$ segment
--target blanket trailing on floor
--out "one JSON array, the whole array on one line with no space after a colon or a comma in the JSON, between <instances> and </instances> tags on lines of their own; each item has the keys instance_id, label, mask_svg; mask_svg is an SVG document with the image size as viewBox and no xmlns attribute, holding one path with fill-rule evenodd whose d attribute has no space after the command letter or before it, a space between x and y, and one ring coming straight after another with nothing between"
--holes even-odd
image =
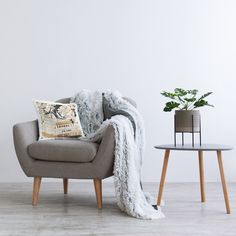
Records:
<instances>
[{"instance_id":1,"label":"blanket trailing on floor","mask_svg":"<svg viewBox=\"0 0 236 236\"><path fill-rule=\"evenodd\" d=\"M84 133L86 135L83 139L90 141L100 141L108 125L112 125L115 131L115 144L114 177L115 191L118 205L121 210L134 217L142 219L156 219L164 217L160 208L154 209L142 190L140 183L142 159L144 151L144 127L142 117L134 106L122 97L120 93L107 91L103 93L99 91L92 92L87 90L82 90L73 97L70 101L76 103L78 107L78 111ZM104 121L103 103L104 99L108 102L110 109L120 111L120 115L116 115Z\"/></svg>"}]
</instances>

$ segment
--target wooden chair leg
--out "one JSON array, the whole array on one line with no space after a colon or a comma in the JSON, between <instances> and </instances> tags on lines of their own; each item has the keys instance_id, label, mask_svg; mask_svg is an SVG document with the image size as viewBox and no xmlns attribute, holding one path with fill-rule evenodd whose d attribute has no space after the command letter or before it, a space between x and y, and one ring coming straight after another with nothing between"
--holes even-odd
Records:
<instances>
[{"instance_id":1,"label":"wooden chair leg","mask_svg":"<svg viewBox=\"0 0 236 236\"><path fill-rule=\"evenodd\" d=\"M32 205L35 206L37 205L39 196L39 193L41 181L41 177L34 177L33 189L32 200Z\"/></svg>"},{"instance_id":2,"label":"wooden chair leg","mask_svg":"<svg viewBox=\"0 0 236 236\"><path fill-rule=\"evenodd\" d=\"M224 172L222 157L221 151L217 151L217 155L219 167L221 179L222 185L224 196L225 201L226 209L227 214L230 214L231 212L230 208L229 201L228 193L225 179Z\"/></svg>"},{"instance_id":3,"label":"wooden chair leg","mask_svg":"<svg viewBox=\"0 0 236 236\"><path fill-rule=\"evenodd\" d=\"M64 178L63 181L64 194L67 194L68 192L68 179Z\"/></svg>"},{"instance_id":4,"label":"wooden chair leg","mask_svg":"<svg viewBox=\"0 0 236 236\"><path fill-rule=\"evenodd\" d=\"M167 168L170 152L170 150L165 150L165 154L164 159L162 170L161 178L159 188L157 203L158 207L161 203L161 201L164 185L165 179Z\"/></svg>"},{"instance_id":5,"label":"wooden chair leg","mask_svg":"<svg viewBox=\"0 0 236 236\"><path fill-rule=\"evenodd\" d=\"M201 198L201 202L205 202L205 196L204 181L204 172L203 157L203 151L198 151L199 162L199 166L200 180L200 184Z\"/></svg>"},{"instance_id":6,"label":"wooden chair leg","mask_svg":"<svg viewBox=\"0 0 236 236\"><path fill-rule=\"evenodd\" d=\"M95 178L94 180L93 178L94 184L94 186L96 195L97 205L98 209L102 209L102 180L100 179Z\"/></svg>"}]
</instances>

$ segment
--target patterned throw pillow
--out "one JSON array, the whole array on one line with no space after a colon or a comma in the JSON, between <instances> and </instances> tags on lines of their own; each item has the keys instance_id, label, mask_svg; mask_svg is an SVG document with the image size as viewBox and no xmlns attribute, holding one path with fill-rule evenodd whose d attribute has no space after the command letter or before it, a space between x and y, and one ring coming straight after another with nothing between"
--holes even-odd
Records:
<instances>
[{"instance_id":1,"label":"patterned throw pillow","mask_svg":"<svg viewBox=\"0 0 236 236\"><path fill-rule=\"evenodd\" d=\"M77 105L74 103L69 103L67 104L51 102L34 100L34 104L36 108L38 116L39 132L39 139L53 139L65 137L77 137L84 136L77 110Z\"/></svg>"}]
</instances>

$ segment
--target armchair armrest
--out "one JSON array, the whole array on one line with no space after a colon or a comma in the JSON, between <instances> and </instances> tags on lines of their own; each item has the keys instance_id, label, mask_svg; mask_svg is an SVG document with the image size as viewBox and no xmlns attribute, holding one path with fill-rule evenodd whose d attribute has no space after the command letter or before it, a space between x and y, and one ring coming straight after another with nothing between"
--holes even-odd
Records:
<instances>
[{"instance_id":1,"label":"armchair armrest","mask_svg":"<svg viewBox=\"0 0 236 236\"><path fill-rule=\"evenodd\" d=\"M28 177L29 175L29 171L31 168L34 161L29 155L27 149L28 145L32 143L38 139L38 125L37 120L33 120L35 121L24 122L26 123L20 123L13 126L13 135L15 150L20 164L23 170Z\"/></svg>"},{"instance_id":2,"label":"armchair armrest","mask_svg":"<svg viewBox=\"0 0 236 236\"><path fill-rule=\"evenodd\" d=\"M109 125L106 130L102 138L98 151L94 160L93 163L96 166L100 168L96 168L96 170L98 177L103 178L109 177L109 176L113 175L114 156L115 146L115 132L114 128L110 125Z\"/></svg>"}]
</instances>

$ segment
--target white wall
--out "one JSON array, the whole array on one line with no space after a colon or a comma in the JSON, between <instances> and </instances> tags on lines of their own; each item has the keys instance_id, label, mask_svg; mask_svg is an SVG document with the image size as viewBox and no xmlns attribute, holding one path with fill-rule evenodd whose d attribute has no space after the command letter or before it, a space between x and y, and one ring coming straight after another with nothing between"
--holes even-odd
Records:
<instances>
[{"instance_id":1,"label":"white wall","mask_svg":"<svg viewBox=\"0 0 236 236\"><path fill-rule=\"evenodd\" d=\"M0 105L1 109L0 136L0 182L29 181L24 175L20 168L14 152L12 137L12 127L14 123L34 119L35 113L31 100L33 98L52 100L72 95L83 88L94 90L99 89L119 90L125 95L134 98L137 102L146 122L147 148L144 159L143 176L144 181L159 181L162 159L162 151L154 150L153 145L163 143L169 143L173 141L173 113L165 114L162 110L165 100L159 95L162 90L170 90L176 87L197 88L202 92L211 91L215 93L208 99L215 105L214 109L202 109L203 129L203 142L230 144L236 146L236 113L235 109L236 71L236 2L223 0L219 1L195 0L161 0L157 1L145 0L40 0L36 1L26 0L0 0L0 68L1 94ZM176 152L171 157L166 181L198 181L198 162L196 154ZM217 162L214 153L207 153L205 161L206 181L219 181L219 176ZM230 181L236 181L236 151L224 153L226 177Z\"/></svg>"}]
</instances>

